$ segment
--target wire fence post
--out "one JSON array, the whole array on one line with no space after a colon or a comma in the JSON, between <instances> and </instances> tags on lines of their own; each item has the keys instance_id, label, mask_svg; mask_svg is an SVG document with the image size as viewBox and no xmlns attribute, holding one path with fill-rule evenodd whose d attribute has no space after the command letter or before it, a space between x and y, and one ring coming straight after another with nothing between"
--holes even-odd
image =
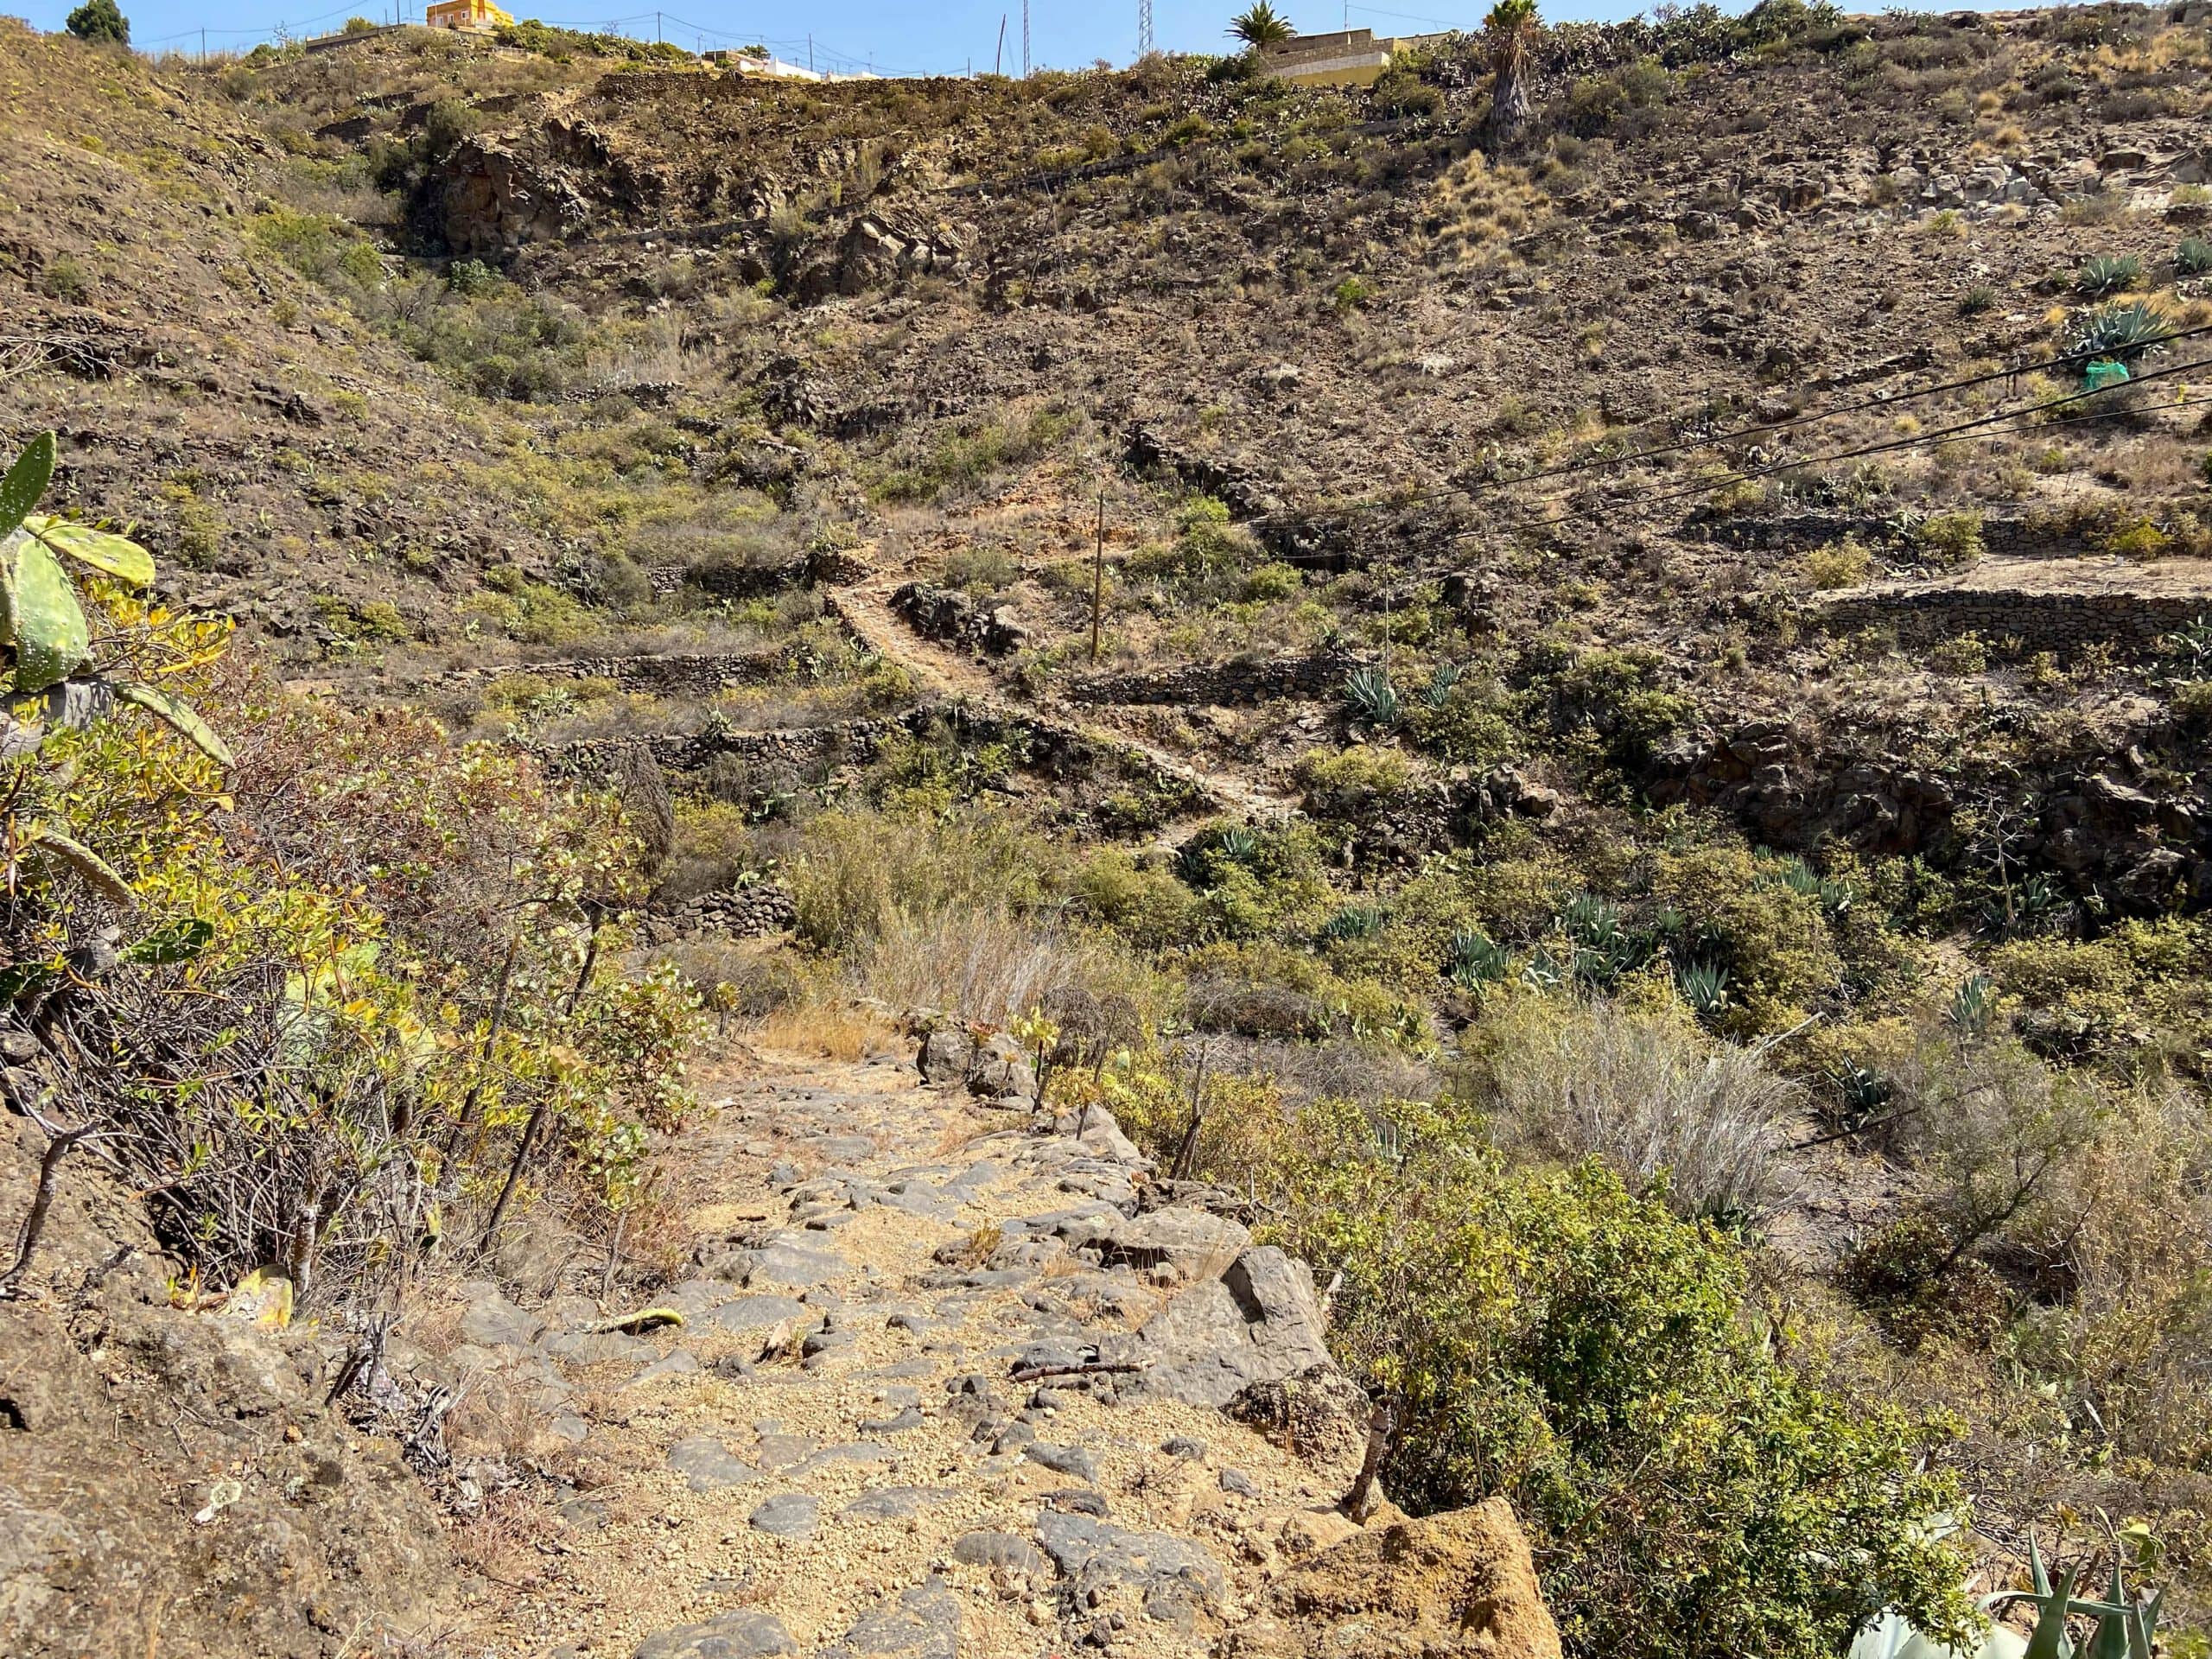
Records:
<instances>
[{"instance_id":1,"label":"wire fence post","mask_svg":"<svg viewBox=\"0 0 2212 1659\"><path fill-rule=\"evenodd\" d=\"M1100 659L1103 606L1103 542L1105 511L1105 496L1102 491L1097 501L1097 524L1094 565L1090 659L1095 666Z\"/></svg>"}]
</instances>

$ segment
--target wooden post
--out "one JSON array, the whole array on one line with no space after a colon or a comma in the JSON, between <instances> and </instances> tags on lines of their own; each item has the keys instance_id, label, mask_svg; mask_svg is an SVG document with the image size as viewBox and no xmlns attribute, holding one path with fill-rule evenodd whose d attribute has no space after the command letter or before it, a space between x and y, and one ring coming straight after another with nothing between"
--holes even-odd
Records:
<instances>
[{"instance_id":1,"label":"wooden post","mask_svg":"<svg viewBox=\"0 0 2212 1659\"><path fill-rule=\"evenodd\" d=\"M1105 499L1103 492L1098 498L1098 514L1094 570L1090 660L1095 666L1100 658L1103 606L1103 570Z\"/></svg>"}]
</instances>

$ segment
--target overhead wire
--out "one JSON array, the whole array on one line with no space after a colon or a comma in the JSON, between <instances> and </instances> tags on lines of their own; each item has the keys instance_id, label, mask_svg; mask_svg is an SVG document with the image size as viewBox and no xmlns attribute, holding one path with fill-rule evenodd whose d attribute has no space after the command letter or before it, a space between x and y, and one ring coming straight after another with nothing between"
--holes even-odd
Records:
<instances>
[{"instance_id":1,"label":"overhead wire","mask_svg":"<svg viewBox=\"0 0 2212 1659\"><path fill-rule=\"evenodd\" d=\"M2212 357L2142 372L2119 385L2088 390L2037 404L2004 410L1931 431L1821 455L1782 460L1760 467L1732 472L1724 477L1627 503L1613 500L1558 515L1508 520L1485 529L1534 528L1562 524L1629 505L1642 509L1707 494L1783 473L1934 444L1965 433L1975 437L2005 435L2005 432L1976 432L1999 421L2023 419L2026 423L2008 431L2032 430L2039 424L2069 423L2033 418L2052 410L2112 394L2195 370L2212 369ZM1482 532L1472 529L1453 532L1452 539L1463 540ZM2100 417L2134 411L2113 410L2097 411Z\"/></svg>"},{"instance_id":2,"label":"overhead wire","mask_svg":"<svg viewBox=\"0 0 2212 1659\"><path fill-rule=\"evenodd\" d=\"M1475 485L1446 482L1395 498L1389 505L1398 508L1459 497L1474 500L1515 486L1588 472L1629 467L1640 461L1734 443L1753 436L1796 429L1876 409L1890 408L1945 393L1967 390L2113 354L2107 351L2085 348L2042 359L1926 386L1873 396L1847 404L1679 440L1615 455L1590 455L1556 466L1485 480ZM2212 334L2212 324L2169 331L2148 344L2153 347ZM1246 523L1262 524L1294 521L1307 515L1281 512L1259 515ZM1784 462L1781 469L1825 463L1816 459Z\"/></svg>"},{"instance_id":3,"label":"overhead wire","mask_svg":"<svg viewBox=\"0 0 2212 1659\"><path fill-rule=\"evenodd\" d=\"M1489 487L1535 481L1608 467L1631 465L1637 461L1735 442L1762 434L1781 431L1954 391L1963 391L2113 354L2108 349L2084 348L2029 364L2013 365L1929 386L1872 397L1826 409L1736 428L1727 432L1680 440L1615 456L1594 456L1497 481ZM2212 323L2163 334L2148 345L2161 346L2177 340L2212 334ZM1452 486L1470 493L1478 493L1467 486Z\"/></svg>"}]
</instances>

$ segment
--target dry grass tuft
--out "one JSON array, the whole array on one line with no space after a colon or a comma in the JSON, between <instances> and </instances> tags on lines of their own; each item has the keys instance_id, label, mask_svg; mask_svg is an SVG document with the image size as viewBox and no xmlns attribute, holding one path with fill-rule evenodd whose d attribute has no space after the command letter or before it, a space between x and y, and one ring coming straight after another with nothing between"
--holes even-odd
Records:
<instances>
[{"instance_id":1,"label":"dry grass tuft","mask_svg":"<svg viewBox=\"0 0 2212 1659\"><path fill-rule=\"evenodd\" d=\"M1598 1156L1633 1184L1652 1182L1664 1173L1668 1202L1681 1213L1757 1220L1786 1202L1790 1183L1783 1156L1807 1104L1802 1086L1766 1067L1763 1049L1710 1041L1676 1020L1599 1003L1579 1008L1533 1001L1501 1010L1491 1024L1495 1047L1487 1063L1498 1138L1520 1153L1567 1161Z\"/></svg>"},{"instance_id":2,"label":"dry grass tuft","mask_svg":"<svg viewBox=\"0 0 2212 1659\"><path fill-rule=\"evenodd\" d=\"M894 1039L896 1034L880 1018L865 1009L842 1004L808 1003L784 1007L769 1014L751 1031L752 1039L762 1047L855 1064Z\"/></svg>"}]
</instances>

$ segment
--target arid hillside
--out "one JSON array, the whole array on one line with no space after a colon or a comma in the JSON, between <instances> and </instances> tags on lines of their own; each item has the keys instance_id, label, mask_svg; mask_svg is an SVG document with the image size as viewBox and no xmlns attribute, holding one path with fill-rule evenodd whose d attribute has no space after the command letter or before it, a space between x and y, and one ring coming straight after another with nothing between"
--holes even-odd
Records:
<instances>
[{"instance_id":1,"label":"arid hillside","mask_svg":"<svg viewBox=\"0 0 2212 1659\"><path fill-rule=\"evenodd\" d=\"M664 48L529 25L482 37L376 30L214 65L153 60L0 23L0 371L9 453L58 432L55 500L129 525L157 561L157 594L238 623L243 656L267 666L239 718L337 722L315 795L344 828L316 842L312 809L270 843L380 903L502 810L426 806L395 833L355 804L418 764L620 801L638 842L623 882L559 889L579 972L496 889L496 835L466 898L407 898L391 934L459 1011L448 1052L523 1040L508 1032L510 982L573 1021L594 974L696 1001L737 1078L774 1095L757 1137L741 1090L709 1127L606 1060L655 1105L519 1130L512 1169L439 1179L490 1252L515 1195L541 1249L439 1260L407 1294L421 1388L483 1348L527 1370L480 1455L501 1466L429 1482L466 1579L439 1613L464 1635L712 1652L760 1617L825 1651L931 1651L953 1592L986 1650L1305 1650L1269 1624L1337 1527L1284 1530L1354 1465L1363 1412L1384 1488L1442 1533L1503 1497L1529 1534L1535 1573L1570 1655L1840 1652L1889 1605L1917 1620L2030 1581L2031 1542L2086 1579L2165 1586L2168 1646L2195 1653L2212 1616L2212 28L2199 4L1858 18L1788 0L1602 27L1513 20L1405 55L1371 89L1294 88L1252 54L969 81L747 79ZM1007 1211L991 1179L1057 1179L1103 1115L1118 1213L1230 1224L1311 1265L1338 1442L1231 1503L1145 1452L1080 1498L1027 1491L1021 1431L984 1454L837 1334L934 1378L1002 1315L1123 1378L1050 1408L1125 1437L1143 1389L1097 1357L1230 1264L1115 1249L1035 1204ZM962 1573L933 1497L868 1551L899 1566L823 1601L770 1587L776 1562L848 1566L838 1532L793 1556L672 1499L680 1453L818 1371L856 1389L813 1440L919 1410L901 1491L944 1486L1011 1532ZM902 1212L911 1169L930 1259L855 1226L848 1258L766 1346L598 1376L594 1321L661 1294L712 1314L717 1250L807 1249L858 1212ZM1090 1568L1036 1554L1093 1499L1227 1557L1204 1595L1118 1624L1083 1600ZM1034 1143L907 1099L904 1080L811 1095L800 1071L871 1065L912 1041L931 1084L1035 1103ZM613 1587L676 1533L651 1620ZM701 1189L699 1149L744 1185L746 1213ZM477 1123L480 1081L431 1104ZM425 1169L458 1156L459 1128L422 1143Z\"/></svg>"}]
</instances>

